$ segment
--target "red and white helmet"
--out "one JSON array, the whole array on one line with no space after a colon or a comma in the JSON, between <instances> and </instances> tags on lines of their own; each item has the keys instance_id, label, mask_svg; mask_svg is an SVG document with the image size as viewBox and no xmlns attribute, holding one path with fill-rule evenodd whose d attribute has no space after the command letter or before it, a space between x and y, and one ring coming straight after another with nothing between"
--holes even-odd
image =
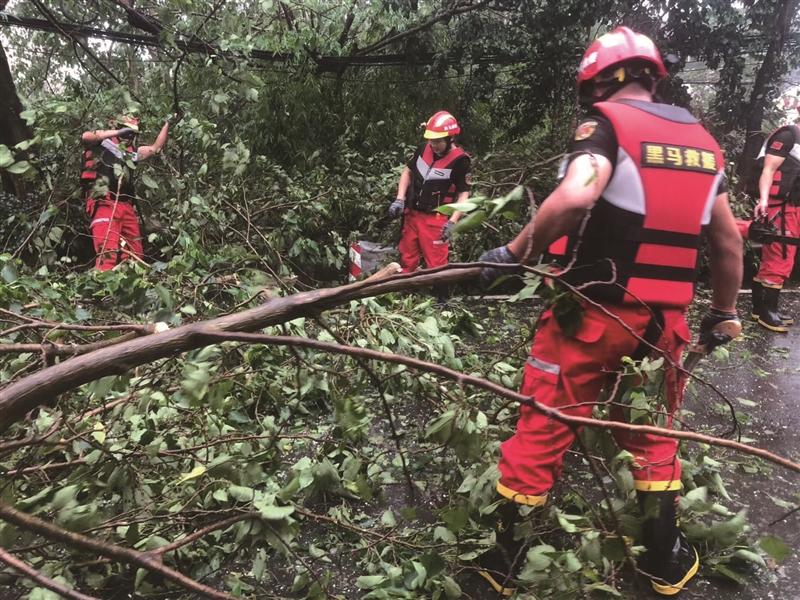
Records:
<instances>
[{"instance_id":1,"label":"red and white helmet","mask_svg":"<svg viewBox=\"0 0 800 600\"><path fill-rule=\"evenodd\" d=\"M454 136L460 134L460 127L456 119L448 111L440 111L436 113L427 121L424 134L424 139L436 139Z\"/></svg>"},{"instance_id":2,"label":"red and white helmet","mask_svg":"<svg viewBox=\"0 0 800 600\"><path fill-rule=\"evenodd\" d=\"M586 51L579 66L577 80L578 86L593 79L610 67L634 61L642 61L651 64L654 68L653 76L656 81L667 76L667 72L660 53L651 39L644 35L635 32L627 27L621 26L595 40Z\"/></svg>"},{"instance_id":3,"label":"red and white helmet","mask_svg":"<svg viewBox=\"0 0 800 600\"><path fill-rule=\"evenodd\" d=\"M132 130L137 133L139 133L139 119L135 117L128 115L120 115L115 120L117 126L123 128L128 128Z\"/></svg>"}]
</instances>

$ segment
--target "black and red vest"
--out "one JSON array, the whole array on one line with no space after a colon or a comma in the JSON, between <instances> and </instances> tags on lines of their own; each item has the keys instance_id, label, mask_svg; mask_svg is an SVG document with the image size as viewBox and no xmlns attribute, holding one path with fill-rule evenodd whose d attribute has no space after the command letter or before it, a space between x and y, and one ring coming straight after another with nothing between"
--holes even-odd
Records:
<instances>
[{"instance_id":1,"label":"black and red vest","mask_svg":"<svg viewBox=\"0 0 800 600\"><path fill-rule=\"evenodd\" d=\"M594 108L611 122L618 141L618 156L613 174L601 197L576 232L553 243L549 250L565 268L561 273L566 282L579 287L582 293L595 300L618 303L684 308L692 301L702 231L709 222L719 183L724 176L724 157L716 141L687 110L670 105L630 100L595 103Z\"/></svg>"},{"instance_id":2,"label":"black and red vest","mask_svg":"<svg viewBox=\"0 0 800 600\"><path fill-rule=\"evenodd\" d=\"M131 145L122 145L126 142L115 137L104 139L101 143L83 150L83 166L81 176L81 183L84 194L87 198L114 198L119 187L119 201L135 202L135 188L133 180L133 171L126 163L126 159L136 161L136 155L135 148ZM123 175L121 186L115 165L118 165L119 172Z\"/></svg>"},{"instance_id":3,"label":"black and red vest","mask_svg":"<svg viewBox=\"0 0 800 600\"><path fill-rule=\"evenodd\" d=\"M455 199L456 193L456 186L452 179L453 173L453 165L460 159L468 155L464 150L453 145L448 153L437 159L429 143L427 143L419 154L415 166L412 170L412 178L410 194L410 208L425 212L432 212L440 205L452 203Z\"/></svg>"},{"instance_id":4,"label":"black and red vest","mask_svg":"<svg viewBox=\"0 0 800 600\"><path fill-rule=\"evenodd\" d=\"M756 162L758 166L756 177L759 179L768 146L772 141L775 135L787 129L792 131L794 138L793 146L785 160L774 174L769 193L769 200L771 205L789 202L793 204L800 204L800 129L795 125L787 125L776 130L770 134L761 149Z\"/></svg>"}]
</instances>

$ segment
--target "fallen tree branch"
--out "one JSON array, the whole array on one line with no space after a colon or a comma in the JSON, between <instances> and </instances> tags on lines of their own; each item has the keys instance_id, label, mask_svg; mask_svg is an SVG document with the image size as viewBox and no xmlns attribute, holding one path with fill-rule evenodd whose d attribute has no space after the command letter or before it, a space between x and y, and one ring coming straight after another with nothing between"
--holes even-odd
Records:
<instances>
[{"instance_id":1,"label":"fallen tree branch","mask_svg":"<svg viewBox=\"0 0 800 600\"><path fill-rule=\"evenodd\" d=\"M36 583L40 586L50 590L63 597L72 600L99 600L98 598L81 593L71 589L47 577L10 553L0 546L0 561L22 574Z\"/></svg>"},{"instance_id":2,"label":"fallen tree branch","mask_svg":"<svg viewBox=\"0 0 800 600\"><path fill-rule=\"evenodd\" d=\"M0 344L0 354L23 353L30 352L37 353L41 353L47 356L71 356L84 354L125 342L141 336L140 331L132 331L120 336L86 344L57 344L46 341L39 343Z\"/></svg>"},{"instance_id":3,"label":"fallen tree branch","mask_svg":"<svg viewBox=\"0 0 800 600\"><path fill-rule=\"evenodd\" d=\"M131 564L157 574L165 579L186 589L206 597L221 600L234 600L233 596L200 583L167 566L163 565L161 557L152 553L145 553L96 540L77 533L71 532L20 511L0 501L0 518L21 528L39 534L46 538L68 544L70 547L77 548L102 555L127 564Z\"/></svg>"},{"instance_id":4,"label":"fallen tree branch","mask_svg":"<svg viewBox=\"0 0 800 600\"><path fill-rule=\"evenodd\" d=\"M482 267L473 263L450 265L415 274L399 274L380 281L360 282L333 288L326 288L275 298L255 308L205 321L186 325L160 333L142 337L70 358L25 377L0 390L0 433L23 418L28 412L44 403L53 401L58 395L105 376L122 374L137 366L204 346L205 342L194 334L213 328L222 331L253 331L311 314L354 300L390 292L430 287L435 284L456 282L476 279Z\"/></svg>"},{"instance_id":5,"label":"fallen tree branch","mask_svg":"<svg viewBox=\"0 0 800 600\"><path fill-rule=\"evenodd\" d=\"M667 429L655 426L643 425L568 415L569 406L564 411L540 403L532 397L524 395L487 380L416 358L351 346L346 346L318 340L291 336L275 336L247 333L223 333L209 329L205 331L198 331L196 335L205 337L210 341L220 342L227 341L234 341L313 348L322 351L405 365L416 370L431 372L455 381L462 385L472 385L527 405L552 418L573 427L578 426L599 427L631 433L649 434L729 448L742 453L758 457L796 472L800 474L800 464L765 450L728 439L693 432Z\"/></svg>"}]
</instances>

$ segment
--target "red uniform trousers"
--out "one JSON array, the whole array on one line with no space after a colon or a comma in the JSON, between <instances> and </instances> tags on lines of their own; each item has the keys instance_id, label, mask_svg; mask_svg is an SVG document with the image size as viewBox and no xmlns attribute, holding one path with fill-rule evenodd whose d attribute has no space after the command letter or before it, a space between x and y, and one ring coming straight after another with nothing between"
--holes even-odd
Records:
<instances>
[{"instance_id":1,"label":"red uniform trousers","mask_svg":"<svg viewBox=\"0 0 800 600\"><path fill-rule=\"evenodd\" d=\"M423 256L427 268L431 268L446 265L448 261L449 249L449 242L442 240L442 231L449 217L438 212L428 213L407 208L404 212L404 219L400 242L398 246L402 272L414 272L418 267Z\"/></svg>"},{"instance_id":2,"label":"red uniform trousers","mask_svg":"<svg viewBox=\"0 0 800 600\"><path fill-rule=\"evenodd\" d=\"M586 306L580 329L572 338L564 334L549 309L542 315L525 368L521 392L548 406L556 407L568 415L590 417L603 387L613 382L622 357L633 355L640 343L619 322L594 307ZM540 413L531 407L522 405L515 435L501 445L500 476L496 490L507 499L523 504L540 505L546 501L546 495L561 472L564 454L573 443L574 433L569 427ZM680 489L681 464L677 458L677 440L664 437L613 431L617 444L634 456L633 474L637 491L663 491ZM655 345L664 351L677 365L690 336L684 313L678 309L663 309L664 323L662 336ZM607 308L642 337L651 318L650 310L641 306L611 306ZM685 376L675 369L666 366L664 385L669 408L668 427L672 426L672 416L682 401ZM623 420L623 408L614 406L611 419Z\"/></svg>"},{"instance_id":3,"label":"red uniform trousers","mask_svg":"<svg viewBox=\"0 0 800 600\"><path fill-rule=\"evenodd\" d=\"M86 210L91 219L90 229L96 254L96 269L102 271L110 270L122 261L134 255L142 259L143 253L142 238L137 214L133 205L129 202L120 200L115 205L114 201L108 197L98 200L91 198L87 200Z\"/></svg>"},{"instance_id":4,"label":"red uniform trousers","mask_svg":"<svg viewBox=\"0 0 800 600\"><path fill-rule=\"evenodd\" d=\"M778 242L763 244L761 251L761 261L759 270L754 279L767 287L782 288L786 280L792 272L798 246L790 245L784 245ZM780 232L782 228L787 236L800 237L800 207L787 204L782 210L780 206L769 206L768 211L768 218ZM780 215L781 210L785 211L784 216Z\"/></svg>"}]
</instances>

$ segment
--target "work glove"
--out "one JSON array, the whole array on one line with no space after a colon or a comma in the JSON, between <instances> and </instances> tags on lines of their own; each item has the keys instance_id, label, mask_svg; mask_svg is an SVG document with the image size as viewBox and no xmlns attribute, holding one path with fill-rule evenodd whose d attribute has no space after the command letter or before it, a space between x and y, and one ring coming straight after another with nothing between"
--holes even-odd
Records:
<instances>
[{"instance_id":1,"label":"work glove","mask_svg":"<svg viewBox=\"0 0 800 600\"><path fill-rule=\"evenodd\" d=\"M725 321L735 321L741 327L739 319L736 311L723 311L712 307L705 315L701 321L698 342L700 346L704 346L708 354L717 347L730 342L733 338L726 333L715 331L715 327Z\"/></svg>"},{"instance_id":2,"label":"work glove","mask_svg":"<svg viewBox=\"0 0 800 600\"><path fill-rule=\"evenodd\" d=\"M457 225L453 222L448 220L445 224L442 230L441 241L448 242L451 240L453 233L453 228Z\"/></svg>"},{"instance_id":3,"label":"work glove","mask_svg":"<svg viewBox=\"0 0 800 600\"><path fill-rule=\"evenodd\" d=\"M116 137L123 138L131 138L136 135L136 131L129 127L125 127L118 130Z\"/></svg>"},{"instance_id":4,"label":"work glove","mask_svg":"<svg viewBox=\"0 0 800 600\"><path fill-rule=\"evenodd\" d=\"M479 262L485 262L507 264L519 263L519 259L513 254L507 246L502 246L485 252L478 258ZM480 278L481 283L484 288L488 288L498 279L502 276L512 273L507 269L501 269L490 267L483 267L481 271Z\"/></svg>"},{"instance_id":5,"label":"work glove","mask_svg":"<svg viewBox=\"0 0 800 600\"><path fill-rule=\"evenodd\" d=\"M388 216L393 219L400 217L403 213L404 209L404 199L396 198L391 204L388 210Z\"/></svg>"}]
</instances>

